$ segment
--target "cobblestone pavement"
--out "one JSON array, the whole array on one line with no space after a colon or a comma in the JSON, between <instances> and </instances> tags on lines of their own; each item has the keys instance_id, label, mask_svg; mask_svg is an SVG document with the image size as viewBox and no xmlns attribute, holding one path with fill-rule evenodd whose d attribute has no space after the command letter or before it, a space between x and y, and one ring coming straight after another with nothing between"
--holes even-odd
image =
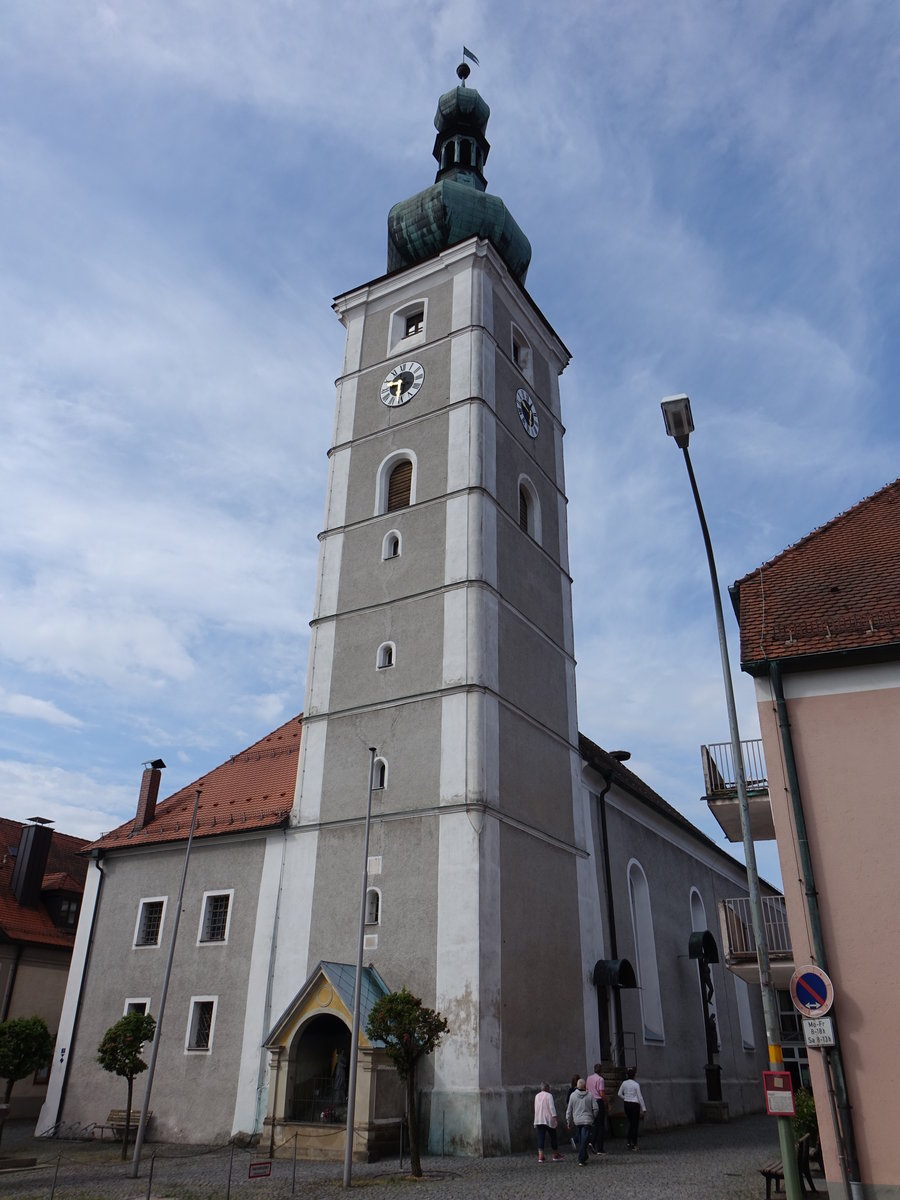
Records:
<instances>
[{"instance_id":1,"label":"cobblestone pavement","mask_svg":"<svg viewBox=\"0 0 900 1200\"><path fill-rule=\"evenodd\" d=\"M639 1152L630 1154L622 1141L610 1141L607 1156L592 1158L585 1169L576 1169L576 1155L566 1145L564 1162L538 1164L536 1152L491 1159L423 1158L423 1180L413 1180L408 1173L408 1158L401 1172L397 1159L352 1166L352 1187L374 1200L409 1198L411 1189L428 1200L455 1200L458 1196L500 1200L554 1200L573 1189L619 1200L763 1200L764 1182L757 1168L778 1155L777 1129L771 1117L752 1116L721 1125L696 1126L643 1134ZM138 1178L130 1178L131 1162L121 1163L117 1143L32 1139L30 1122L9 1122L4 1133L1 1154L38 1157L37 1168L0 1172L0 1196L14 1200L49 1200L58 1164L53 1200L145 1200L148 1194L155 1200L224 1200L229 1191L230 1147L199 1148L154 1143L145 1145ZM249 1164L266 1160L264 1152L234 1149L229 1196L237 1200L285 1200L292 1195L313 1200L335 1200L342 1192L343 1164L297 1162L293 1194L291 1159L275 1159L270 1178L248 1179Z\"/></svg>"}]
</instances>

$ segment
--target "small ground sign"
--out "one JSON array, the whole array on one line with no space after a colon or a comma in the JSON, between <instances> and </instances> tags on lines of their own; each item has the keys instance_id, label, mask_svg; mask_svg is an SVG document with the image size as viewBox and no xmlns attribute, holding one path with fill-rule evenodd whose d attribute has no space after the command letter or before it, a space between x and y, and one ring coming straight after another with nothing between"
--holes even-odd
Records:
<instances>
[{"instance_id":1,"label":"small ground sign","mask_svg":"<svg viewBox=\"0 0 900 1200\"><path fill-rule=\"evenodd\" d=\"M250 1162L248 1172L248 1178L251 1179L267 1177L271 1175L272 1163L269 1159L269 1161Z\"/></svg>"},{"instance_id":2,"label":"small ground sign","mask_svg":"<svg viewBox=\"0 0 900 1200\"><path fill-rule=\"evenodd\" d=\"M790 1073L786 1071L765 1071L763 1075L766 1103L766 1110L769 1115L782 1116L795 1116L794 1098Z\"/></svg>"}]
</instances>

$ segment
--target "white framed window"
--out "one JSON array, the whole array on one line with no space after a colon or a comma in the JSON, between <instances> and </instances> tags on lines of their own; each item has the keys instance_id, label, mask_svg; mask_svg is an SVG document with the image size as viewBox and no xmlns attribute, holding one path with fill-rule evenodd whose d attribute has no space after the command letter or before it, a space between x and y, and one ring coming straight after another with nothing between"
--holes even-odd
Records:
<instances>
[{"instance_id":1,"label":"white framed window","mask_svg":"<svg viewBox=\"0 0 900 1200\"><path fill-rule=\"evenodd\" d=\"M402 540L399 531L395 530L390 530L384 537L382 548L382 560L387 561L401 557L402 547Z\"/></svg>"},{"instance_id":2,"label":"white framed window","mask_svg":"<svg viewBox=\"0 0 900 1200\"><path fill-rule=\"evenodd\" d=\"M392 313L389 322L388 354L391 354L399 348L405 351L424 343L427 314L427 299L421 298L406 303Z\"/></svg>"},{"instance_id":3,"label":"white framed window","mask_svg":"<svg viewBox=\"0 0 900 1200\"><path fill-rule=\"evenodd\" d=\"M376 661L376 669L383 670L393 668L396 662L396 648L394 643L390 642L385 642L380 645L377 652Z\"/></svg>"},{"instance_id":4,"label":"white framed window","mask_svg":"<svg viewBox=\"0 0 900 1200\"><path fill-rule=\"evenodd\" d=\"M520 371L529 381L533 383L533 358L530 345L524 334L517 326L513 325L511 333L511 358Z\"/></svg>"},{"instance_id":5,"label":"white framed window","mask_svg":"<svg viewBox=\"0 0 900 1200\"><path fill-rule=\"evenodd\" d=\"M193 996L190 1001L189 1018L185 1041L185 1053L208 1053L212 1050L218 996Z\"/></svg>"},{"instance_id":6,"label":"white framed window","mask_svg":"<svg viewBox=\"0 0 900 1200\"><path fill-rule=\"evenodd\" d=\"M521 529L540 544L542 532L541 508L536 488L529 477L525 475L520 475L518 481L518 522Z\"/></svg>"},{"instance_id":7,"label":"white framed window","mask_svg":"<svg viewBox=\"0 0 900 1200\"><path fill-rule=\"evenodd\" d=\"M736 975L733 975L742 1045L744 1051L751 1052L755 1050L755 1038L749 987L746 981Z\"/></svg>"},{"instance_id":8,"label":"white framed window","mask_svg":"<svg viewBox=\"0 0 900 1200\"><path fill-rule=\"evenodd\" d=\"M415 453L409 449L397 450L385 458L378 468L376 481L375 516L414 505L416 501L417 473L417 459Z\"/></svg>"},{"instance_id":9,"label":"white framed window","mask_svg":"<svg viewBox=\"0 0 900 1200\"><path fill-rule=\"evenodd\" d=\"M379 888L368 888L366 895L365 924L375 926L380 925L381 917L381 893Z\"/></svg>"},{"instance_id":10,"label":"white framed window","mask_svg":"<svg viewBox=\"0 0 900 1200\"><path fill-rule=\"evenodd\" d=\"M123 1011L123 1017L133 1013L139 1013L145 1016L150 1010L150 997L140 997L138 998L126 998Z\"/></svg>"},{"instance_id":11,"label":"white framed window","mask_svg":"<svg viewBox=\"0 0 900 1200\"><path fill-rule=\"evenodd\" d=\"M388 767L387 760L382 757L377 757L374 763L373 786L373 790L382 790L387 787L388 771Z\"/></svg>"},{"instance_id":12,"label":"white framed window","mask_svg":"<svg viewBox=\"0 0 900 1200\"><path fill-rule=\"evenodd\" d=\"M197 940L197 944L227 944L231 916L234 888L229 890L204 892L201 908L201 915Z\"/></svg>"},{"instance_id":13,"label":"white framed window","mask_svg":"<svg viewBox=\"0 0 900 1200\"><path fill-rule=\"evenodd\" d=\"M147 948L159 946L164 925L167 897L147 897L139 901L133 944L134 948Z\"/></svg>"},{"instance_id":14,"label":"white framed window","mask_svg":"<svg viewBox=\"0 0 900 1200\"><path fill-rule=\"evenodd\" d=\"M637 860L631 859L627 874L631 907L643 1028L643 1041L648 1044L664 1044L665 1040L659 976L649 888L645 873Z\"/></svg>"}]
</instances>

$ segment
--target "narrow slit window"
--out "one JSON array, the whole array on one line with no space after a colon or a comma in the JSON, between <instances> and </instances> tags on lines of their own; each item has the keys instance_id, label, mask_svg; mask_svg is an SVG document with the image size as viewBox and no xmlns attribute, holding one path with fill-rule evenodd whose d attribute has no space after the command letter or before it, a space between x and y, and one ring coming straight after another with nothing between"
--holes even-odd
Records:
<instances>
[{"instance_id":1,"label":"narrow slit window","mask_svg":"<svg viewBox=\"0 0 900 1200\"><path fill-rule=\"evenodd\" d=\"M366 900L366 906L365 923L368 925L376 925L380 924L380 894L377 889L372 888L367 891Z\"/></svg>"},{"instance_id":2,"label":"narrow slit window","mask_svg":"<svg viewBox=\"0 0 900 1200\"><path fill-rule=\"evenodd\" d=\"M529 525L529 511L530 509L529 498L525 488L520 486L519 493L519 524L521 529L527 533L530 532Z\"/></svg>"}]
</instances>

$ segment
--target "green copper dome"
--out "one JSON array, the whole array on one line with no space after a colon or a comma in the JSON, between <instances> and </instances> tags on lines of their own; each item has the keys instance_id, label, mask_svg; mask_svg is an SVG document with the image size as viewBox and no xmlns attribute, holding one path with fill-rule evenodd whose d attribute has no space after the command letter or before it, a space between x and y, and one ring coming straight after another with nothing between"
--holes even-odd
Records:
<instances>
[{"instance_id":1,"label":"green copper dome","mask_svg":"<svg viewBox=\"0 0 900 1200\"><path fill-rule=\"evenodd\" d=\"M490 147L484 134L491 110L476 90L464 86L469 68L464 64L457 70L463 84L440 97L434 122L437 132L433 153L439 165L434 185L393 207L388 216L388 271L392 272L429 259L447 248L474 236L489 240L518 282L524 283L531 256L530 243L500 198L487 193L483 169Z\"/></svg>"}]
</instances>

